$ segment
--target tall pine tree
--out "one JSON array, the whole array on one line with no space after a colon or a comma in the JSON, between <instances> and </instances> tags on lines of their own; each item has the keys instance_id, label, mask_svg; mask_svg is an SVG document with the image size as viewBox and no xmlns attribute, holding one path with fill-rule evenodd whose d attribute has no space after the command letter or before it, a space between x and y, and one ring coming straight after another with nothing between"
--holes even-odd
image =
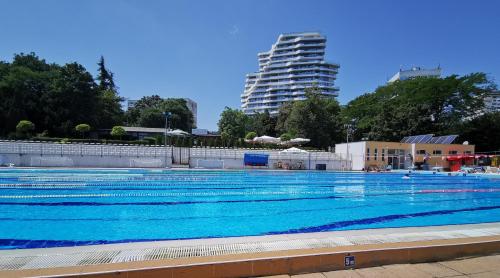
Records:
<instances>
[{"instance_id":1,"label":"tall pine tree","mask_svg":"<svg viewBox=\"0 0 500 278\"><path fill-rule=\"evenodd\" d=\"M100 92L99 127L104 128L108 128L122 123L124 118L124 114L121 108L121 101L124 101L118 94L117 88L114 82L114 76L112 72L107 69L105 65L105 61L103 56L101 56L98 65L98 75L97 79L99 83L98 88Z\"/></svg>"},{"instance_id":2,"label":"tall pine tree","mask_svg":"<svg viewBox=\"0 0 500 278\"><path fill-rule=\"evenodd\" d=\"M111 90L116 92L116 88L113 77L114 77L114 74L106 68L105 63L104 57L101 55L100 59L98 63L98 75L97 79L99 82L99 90L103 91L107 90Z\"/></svg>"}]
</instances>

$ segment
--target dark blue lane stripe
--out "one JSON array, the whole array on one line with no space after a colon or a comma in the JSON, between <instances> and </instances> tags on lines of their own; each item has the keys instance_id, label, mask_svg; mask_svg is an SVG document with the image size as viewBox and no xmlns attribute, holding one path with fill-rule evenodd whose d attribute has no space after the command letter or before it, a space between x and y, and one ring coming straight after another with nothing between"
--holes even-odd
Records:
<instances>
[{"instance_id":1,"label":"dark blue lane stripe","mask_svg":"<svg viewBox=\"0 0 500 278\"><path fill-rule=\"evenodd\" d=\"M488 206L486 207L466 208L462 209L450 210L443 210L423 212L407 214L400 214L388 215L376 217L352 220L343 221L335 222L323 225L318 226L306 227L284 231L269 232L264 234L270 235L277 234L304 233L329 231L341 228L357 225L368 225L377 223L386 222L407 218L422 217L437 215L441 215L452 214L460 212L478 211L500 209L500 206Z\"/></svg>"},{"instance_id":2,"label":"dark blue lane stripe","mask_svg":"<svg viewBox=\"0 0 500 278\"><path fill-rule=\"evenodd\" d=\"M344 197L334 196L326 196L324 197L311 197L293 198L271 199L242 200L230 200L208 201L189 201L167 202L116 202L112 203L96 202L32 202L0 202L0 205L17 206L117 206L140 205L174 205L197 204L203 204L226 203L243 203L266 202L282 202L302 200L309 200L332 199L338 199Z\"/></svg>"},{"instance_id":3,"label":"dark blue lane stripe","mask_svg":"<svg viewBox=\"0 0 500 278\"><path fill-rule=\"evenodd\" d=\"M172 217L150 218L131 217L126 219L122 218L113 218L109 217L95 218L28 218L6 217L0 218L0 221L52 221L56 222L73 221L105 221L110 222L141 221L168 221L191 220L210 219L233 218L245 218L282 215L288 215L296 213L321 212L324 211L329 212L334 211L355 209L371 207L376 207L382 205L386 206L391 205L396 205L402 203L398 201L399 202L373 203L367 203L362 205L333 207L310 209L302 209L290 210L261 214L231 215L224 215L214 216L212 215L206 216ZM430 203L436 203L455 202L476 200L495 200L499 198L483 197L485 198L474 198L470 199L466 198L458 199L424 200L418 201L413 201L410 203L420 205Z\"/></svg>"}]
</instances>

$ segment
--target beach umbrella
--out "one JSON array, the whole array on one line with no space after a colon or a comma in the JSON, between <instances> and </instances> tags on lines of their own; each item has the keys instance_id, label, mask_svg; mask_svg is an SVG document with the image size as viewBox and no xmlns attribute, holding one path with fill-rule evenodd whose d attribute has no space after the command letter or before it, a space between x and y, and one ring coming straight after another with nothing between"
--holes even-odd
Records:
<instances>
[{"instance_id":1,"label":"beach umbrella","mask_svg":"<svg viewBox=\"0 0 500 278\"><path fill-rule=\"evenodd\" d=\"M289 141L289 143L294 144L305 144L311 141L309 140L311 139L303 138L294 138Z\"/></svg>"},{"instance_id":2,"label":"beach umbrella","mask_svg":"<svg viewBox=\"0 0 500 278\"><path fill-rule=\"evenodd\" d=\"M293 148L289 148L282 151L279 153L309 153L306 151L298 148L292 147Z\"/></svg>"},{"instance_id":3,"label":"beach umbrella","mask_svg":"<svg viewBox=\"0 0 500 278\"><path fill-rule=\"evenodd\" d=\"M263 135L265 136L255 137L253 140L253 142L260 143L266 143L277 144L281 142L280 138L277 138L269 136Z\"/></svg>"},{"instance_id":4,"label":"beach umbrella","mask_svg":"<svg viewBox=\"0 0 500 278\"><path fill-rule=\"evenodd\" d=\"M190 134L184 131L179 129L174 129L176 130L169 131L168 130L167 135L172 136L187 136Z\"/></svg>"}]
</instances>

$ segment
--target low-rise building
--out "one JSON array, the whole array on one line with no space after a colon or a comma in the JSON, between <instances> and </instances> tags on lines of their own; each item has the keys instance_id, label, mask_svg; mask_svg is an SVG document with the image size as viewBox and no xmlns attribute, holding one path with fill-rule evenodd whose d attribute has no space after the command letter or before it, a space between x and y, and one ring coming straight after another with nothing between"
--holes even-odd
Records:
<instances>
[{"instance_id":1,"label":"low-rise building","mask_svg":"<svg viewBox=\"0 0 500 278\"><path fill-rule=\"evenodd\" d=\"M458 137L454 135L435 137L431 134L427 135L423 135L406 137L399 142L368 141L364 141L348 143L336 144L335 149L335 153L340 155L351 161L351 167L347 167L353 170L374 169L407 169L414 166L424 166L423 168L441 167L446 170L457 171L463 165L468 165L473 164L475 147L467 144L451 144Z\"/></svg>"},{"instance_id":2,"label":"low-rise building","mask_svg":"<svg viewBox=\"0 0 500 278\"><path fill-rule=\"evenodd\" d=\"M400 69L400 71L396 73L393 77L389 79L387 83L392 83L398 80L405 80L420 77L440 77L441 75L441 69L439 66L436 68L430 69L426 69L419 67L412 67L411 69L407 70Z\"/></svg>"}]
</instances>

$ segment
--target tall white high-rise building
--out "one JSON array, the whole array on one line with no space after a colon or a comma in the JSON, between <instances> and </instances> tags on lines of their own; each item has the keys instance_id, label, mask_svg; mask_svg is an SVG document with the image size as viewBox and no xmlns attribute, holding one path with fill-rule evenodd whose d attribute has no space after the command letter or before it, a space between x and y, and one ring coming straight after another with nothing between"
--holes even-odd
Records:
<instances>
[{"instance_id":1,"label":"tall white high-rise building","mask_svg":"<svg viewBox=\"0 0 500 278\"><path fill-rule=\"evenodd\" d=\"M290 34L281 34L276 42L269 51L258 54L259 66L259 72L247 74L244 92L241 96L241 107L245 114L263 113L267 110L271 115L279 113L279 108L283 103L305 99L305 88L317 86L323 95L332 98L338 96L339 89L334 86L339 64L329 63L324 61L326 38L319 33L292 33Z\"/></svg>"}]
</instances>

